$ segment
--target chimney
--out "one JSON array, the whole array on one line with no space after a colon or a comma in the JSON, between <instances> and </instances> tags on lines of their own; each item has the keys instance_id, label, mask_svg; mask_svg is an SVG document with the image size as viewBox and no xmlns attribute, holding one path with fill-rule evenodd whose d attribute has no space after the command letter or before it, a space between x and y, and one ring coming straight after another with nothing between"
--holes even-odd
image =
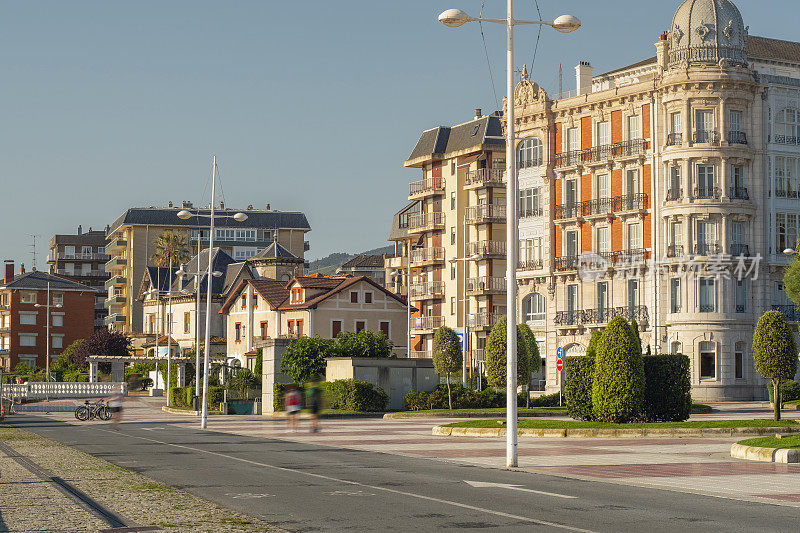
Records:
<instances>
[{"instance_id":1,"label":"chimney","mask_svg":"<svg viewBox=\"0 0 800 533\"><path fill-rule=\"evenodd\" d=\"M266 206L266 210L269 211L271 210L271 207L269 203L267 203Z\"/></svg>"},{"instance_id":2,"label":"chimney","mask_svg":"<svg viewBox=\"0 0 800 533\"><path fill-rule=\"evenodd\" d=\"M249 204L246 209L246 210L251 211L253 210L253 205L251 204Z\"/></svg>"},{"instance_id":3,"label":"chimney","mask_svg":"<svg viewBox=\"0 0 800 533\"><path fill-rule=\"evenodd\" d=\"M90 234L92 231L92 227L88 227L90 228L88 230Z\"/></svg>"},{"instance_id":4,"label":"chimney","mask_svg":"<svg viewBox=\"0 0 800 533\"><path fill-rule=\"evenodd\" d=\"M22 264L21 262L20 273L21 275L26 273L25 267L23 262Z\"/></svg>"},{"instance_id":5,"label":"chimney","mask_svg":"<svg viewBox=\"0 0 800 533\"><path fill-rule=\"evenodd\" d=\"M79 225L77 228L77 235L82 235L82 225Z\"/></svg>"},{"instance_id":6,"label":"chimney","mask_svg":"<svg viewBox=\"0 0 800 533\"><path fill-rule=\"evenodd\" d=\"M225 205L223 201L221 201L220 204L220 210L224 210L225 209Z\"/></svg>"},{"instance_id":7,"label":"chimney","mask_svg":"<svg viewBox=\"0 0 800 533\"><path fill-rule=\"evenodd\" d=\"M173 207L173 202L171 201L168 202L168 207L171 208Z\"/></svg>"},{"instance_id":8,"label":"chimney","mask_svg":"<svg viewBox=\"0 0 800 533\"><path fill-rule=\"evenodd\" d=\"M110 225L108 225L105 228L105 232L107 236L110 230Z\"/></svg>"},{"instance_id":9,"label":"chimney","mask_svg":"<svg viewBox=\"0 0 800 533\"><path fill-rule=\"evenodd\" d=\"M592 88L593 68L588 61L580 61L578 65L575 68L576 73L577 93L579 95L587 94L592 92Z\"/></svg>"},{"instance_id":10,"label":"chimney","mask_svg":"<svg viewBox=\"0 0 800 533\"><path fill-rule=\"evenodd\" d=\"M668 34L665 30L660 36L659 41L655 45L657 52L657 64L662 71L668 69L668 55L669 47Z\"/></svg>"},{"instance_id":11,"label":"chimney","mask_svg":"<svg viewBox=\"0 0 800 533\"><path fill-rule=\"evenodd\" d=\"M14 276L15 266L13 260L5 260L5 271L4 282L7 284L14 280Z\"/></svg>"},{"instance_id":12,"label":"chimney","mask_svg":"<svg viewBox=\"0 0 800 533\"><path fill-rule=\"evenodd\" d=\"M475 108L474 113L475 111L475 119L478 119L482 117L482 109L480 108Z\"/></svg>"}]
</instances>

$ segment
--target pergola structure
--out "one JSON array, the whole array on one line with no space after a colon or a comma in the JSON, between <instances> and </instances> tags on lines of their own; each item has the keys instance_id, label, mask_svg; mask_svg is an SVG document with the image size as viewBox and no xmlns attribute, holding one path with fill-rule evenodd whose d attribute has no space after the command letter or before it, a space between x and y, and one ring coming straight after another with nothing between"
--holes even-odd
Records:
<instances>
[{"instance_id":1,"label":"pergola structure","mask_svg":"<svg viewBox=\"0 0 800 533\"><path fill-rule=\"evenodd\" d=\"M87 357L89 365L90 382L97 382L98 366L99 363L111 363L111 382L124 382L124 368L126 363L137 363L166 362L166 358L158 358L151 356L134 355L120 356L91 355ZM186 376L185 368L190 359L189 357L172 356L172 363L177 365L177 386L185 386Z\"/></svg>"}]
</instances>

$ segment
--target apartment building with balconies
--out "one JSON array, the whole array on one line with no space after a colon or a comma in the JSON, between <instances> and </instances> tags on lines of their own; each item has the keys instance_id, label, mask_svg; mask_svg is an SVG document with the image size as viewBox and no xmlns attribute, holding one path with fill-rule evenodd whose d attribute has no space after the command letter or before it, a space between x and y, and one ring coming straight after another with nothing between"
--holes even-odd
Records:
<instances>
[{"instance_id":1,"label":"apartment building with balconies","mask_svg":"<svg viewBox=\"0 0 800 533\"><path fill-rule=\"evenodd\" d=\"M112 301L106 323L109 327L135 337L143 337L144 331L142 300L137 297L146 268L153 264L150 258L155 251L154 241L166 231L183 234L192 250L209 248L209 208L197 209L189 201L175 207L171 202L167 207L130 208L109 227L106 252L111 257L104 267L110 278L107 283L108 296ZM224 251L236 261L255 259L276 242L293 257L302 269L304 254L310 247L304 235L311 229L304 213L272 210L268 204L264 211L249 206L242 210L227 208L221 203L216 210L214 245ZM176 214L184 209L200 215L183 221ZM232 215L241 211L249 216L243 223L233 220ZM291 267L293 273L298 267L294 261Z\"/></svg>"},{"instance_id":2,"label":"apartment building with balconies","mask_svg":"<svg viewBox=\"0 0 800 533\"><path fill-rule=\"evenodd\" d=\"M751 347L753 329L760 315L768 309L779 308L795 323L800 317L781 287L786 248L794 248L798 235L798 174L800 162L800 44L749 36L738 10L729 0L687 0L678 8L669 31L656 42L656 56L597 76L587 61L576 66L576 92L563 98L551 98L524 70L515 92L520 192L520 318L532 326L547 358L545 376L548 390L559 390L562 378L555 369L556 350L561 347L567 356L584 354L592 331L602 328L615 316L638 320L643 343L655 353L681 352L690 357L693 397L702 400L763 399L765 381L754 371Z\"/></svg>"},{"instance_id":3,"label":"apartment building with balconies","mask_svg":"<svg viewBox=\"0 0 800 533\"><path fill-rule=\"evenodd\" d=\"M423 132L403 166L418 169L422 178L410 184L408 200L412 202L396 215L390 236L409 265L408 287L409 301L416 311L411 321L413 357L431 357L434 330L445 324L468 338L468 355L472 365L482 360L487 335L491 327L505 312L506 201L505 196L505 143L499 114L484 116L476 109L475 119L449 128L442 126Z\"/></svg>"},{"instance_id":4,"label":"apartment building with balconies","mask_svg":"<svg viewBox=\"0 0 800 533\"><path fill-rule=\"evenodd\" d=\"M108 314L105 304L106 289L105 284L110 276L105 270L105 263L111 258L105 253L106 239L106 230L94 230L90 227L86 233L79 224L76 234L56 234L50 240L49 245L50 253L48 259L50 273L65 277L96 289L94 325L96 329L105 327L105 319Z\"/></svg>"}]
</instances>

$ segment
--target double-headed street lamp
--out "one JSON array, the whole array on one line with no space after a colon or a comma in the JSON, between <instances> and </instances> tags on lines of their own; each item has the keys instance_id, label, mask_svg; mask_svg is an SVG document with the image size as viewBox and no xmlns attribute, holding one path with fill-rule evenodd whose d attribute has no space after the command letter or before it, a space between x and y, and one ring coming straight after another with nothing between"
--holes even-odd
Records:
<instances>
[{"instance_id":1,"label":"double-headed street lamp","mask_svg":"<svg viewBox=\"0 0 800 533\"><path fill-rule=\"evenodd\" d=\"M516 280L518 228L517 219L518 186L516 178L515 142L514 91L514 26L519 25L543 25L550 26L562 33L567 33L577 30L581 25L580 20L570 15L562 15L552 21L531 21L514 19L514 0L507 0L507 19L474 18L459 9L449 9L439 15L439 21L449 27L456 28L473 21L505 24L507 28L507 114L506 118L507 130L506 146L507 204L507 354L507 467L516 467L518 463L517 454L517 326L516 303L517 289Z\"/></svg>"},{"instance_id":2,"label":"double-headed street lamp","mask_svg":"<svg viewBox=\"0 0 800 533\"><path fill-rule=\"evenodd\" d=\"M464 262L463 277L463 293L462 306L463 324L462 363L462 387L467 388L467 365L466 358L469 348L469 333L467 321L467 261L477 260L481 257L478 253L468 257L461 258L453 257L448 260L452 264L459 262ZM472 367L470 356L470 368Z\"/></svg>"},{"instance_id":3,"label":"double-headed street lamp","mask_svg":"<svg viewBox=\"0 0 800 533\"><path fill-rule=\"evenodd\" d=\"M62 304L52 304L51 301L50 283L48 280L47 287L47 304L35 304L35 308L42 308L46 309L46 381L50 382L50 346L51 344L50 339L51 309L56 308L62 308Z\"/></svg>"},{"instance_id":4,"label":"double-headed street lamp","mask_svg":"<svg viewBox=\"0 0 800 533\"><path fill-rule=\"evenodd\" d=\"M211 276L207 277L205 344L203 368L203 386L200 429L205 429L207 425L208 378L209 368L210 336L211 303L212 295L212 283ZM216 176L217 172L216 156L213 156L212 168L211 206L209 215L202 215L198 210L197 214L184 209L176 215L183 220L187 220L193 216L201 217L210 219L208 265L207 272L212 273L214 237L216 186ZM238 222L244 222L249 217L243 213L239 212L232 216L223 215L218 218L232 218Z\"/></svg>"}]
</instances>

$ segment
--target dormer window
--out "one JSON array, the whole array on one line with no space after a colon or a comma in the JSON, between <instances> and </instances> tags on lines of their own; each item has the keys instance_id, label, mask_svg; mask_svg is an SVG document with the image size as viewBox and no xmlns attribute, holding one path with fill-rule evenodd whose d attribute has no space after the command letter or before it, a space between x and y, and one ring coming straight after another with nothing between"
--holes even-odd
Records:
<instances>
[{"instance_id":1,"label":"dormer window","mask_svg":"<svg viewBox=\"0 0 800 533\"><path fill-rule=\"evenodd\" d=\"M303 303L303 289L300 287L296 287L291 289L291 300L290 300L292 304L299 303Z\"/></svg>"},{"instance_id":2,"label":"dormer window","mask_svg":"<svg viewBox=\"0 0 800 533\"><path fill-rule=\"evenodd\" d=\"M240 306L242 310L246 310L247 300L246 294L242 294L241 297Z\"/></svg>"}]
</instances>

